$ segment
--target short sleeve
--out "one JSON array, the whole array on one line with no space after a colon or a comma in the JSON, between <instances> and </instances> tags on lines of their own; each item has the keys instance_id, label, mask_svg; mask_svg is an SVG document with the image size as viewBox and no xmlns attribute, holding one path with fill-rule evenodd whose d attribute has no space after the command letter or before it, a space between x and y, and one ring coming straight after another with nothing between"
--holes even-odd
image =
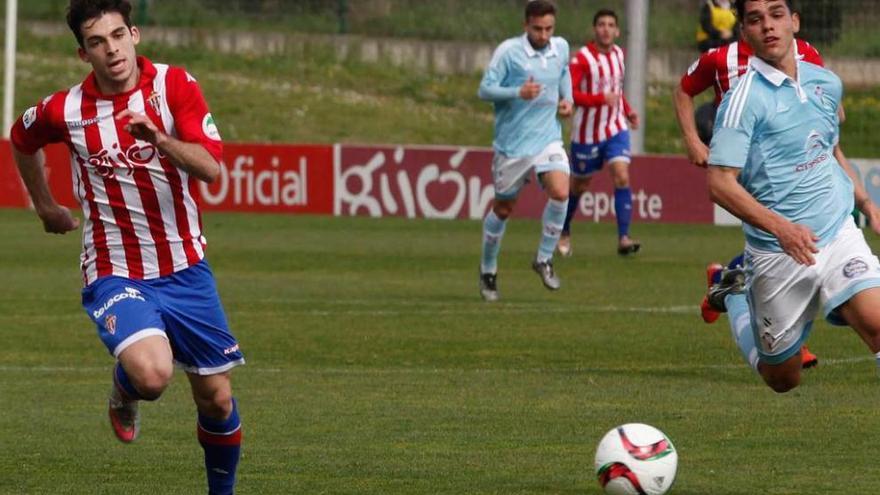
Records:
<instances>
[{"instance_id":1,"label":"short sleeve","mask_svg":"<svg viewBox=\"0 0 880 495\"><path fill-rule=\"evenodd\" d=\"M750 73L750 77L743 78L733 91L728 91L724 96L717 112L714 130L710 148L710 155L708 161L710 165L739 168L745 167L751 150L752 139L760 119L761 106L756 95L749 93L755 73Z\"/></svg>"},{"instance_id":2,"label":"short sleeve","mask_svg":"<svg viewBox=\"0 0 880 495\"><path fill-rule=\"evenodd\" d=\"M197 80L184 70L176 67L170 69L168 75L168 106L173 117L178 139L185 142L200 144L219 162L222 158L223 149L221 137L213 117L209 109Z\"/></svg>"},{"instance_id":3,"label":"short sleeve","mask_svg":"<svg viewBox=\"0 0 880 495\"><path fill-rule=\"evenodd\" d=\"M817 49L809 43L805 41L798 40L799 46L798 45L799 51L803 56L803 60L818 66L823 67L825 66L824 61Z\"/></svg>"},{"instance_id":4,"label":"short sleeve","mask_svg":"<svg viewBox=\"0 0 880 495\"><path fill-rule=\"evenodd\" d=\"M63 141L63 134L54 123L51 108L51 104L55 96L46 99L36 105L29 108L16 120L10 132L10 139L14 147L20 152L26 154L33 154L48 144Z\"/></svg>"},{"instance_id":5,"label":"short sleeve","mask_svg":"<svg viewBox=\"0 0 880 495\"><path fill-rule=\"evenodd\" d=\"M685 93L693 97L713 86L715 78L714 50L704 54L690 66L688 70L681 78L680 83L682 88Z\"/></svg>"}]
</instances>

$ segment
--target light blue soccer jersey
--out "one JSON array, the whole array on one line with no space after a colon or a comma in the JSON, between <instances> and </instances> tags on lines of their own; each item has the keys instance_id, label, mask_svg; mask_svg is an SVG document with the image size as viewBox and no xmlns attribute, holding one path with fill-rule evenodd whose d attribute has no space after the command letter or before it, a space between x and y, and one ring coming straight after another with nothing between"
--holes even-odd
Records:
<instances>
[{"instance_id":1,"label":"light blue soccer jersey","mask_svg":"<svg viewBox=\"0 0 880 495\"><path fill-rule=\"evenodd\" d=\"M573 101L569 61L569 45L563 38L552 37L548 46L541 50L535 50L528 41L527 34L504 41L498 46L484 74L478 93L480 98L495 103L495 122L493 148L502 154L512 158L536 155L553 142L562 140L562 126L557 117L557 109L560 99ZM530 77L543 86L541 94L533 100L524 100L519 95L519 89Z\"/></svg>"},{"instance_id":2,"label":"light blue soccer jersey","mask_svg":"<svg viewBox=\"0 0 880 495\"><path fill-rule=\"evenodd\" d=\"M798 82L758 58L753 58L749 69L735 88L724 96L717 114L709 159L710 165L740 168L739 182L761 204L791 221L808 227L820 238L818 245L823 246L833 238L854 207L853 184L832 154L839 138L838 108L842 97L842 83L836 75L824 68L802 61L798 63ZM745 223L743 227L749 245L762 250L781 252L782 248L775 236Z\"/></svg>"}]
</instances>

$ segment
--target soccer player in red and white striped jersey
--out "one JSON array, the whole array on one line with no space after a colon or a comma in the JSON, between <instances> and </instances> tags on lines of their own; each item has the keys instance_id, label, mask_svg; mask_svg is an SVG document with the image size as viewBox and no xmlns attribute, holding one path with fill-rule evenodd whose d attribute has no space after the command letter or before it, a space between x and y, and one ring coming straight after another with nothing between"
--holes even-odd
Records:
<instances>
[{"instance_id":1,"label":"soccer player in red and white striped jersey","mask_svg":"<svg viewBox=\"0 0 880 495\"><path fill-rule=\"evenodd\" d=\"M702 55L689 68L674 91L674 101L676 113L689 159L695 166L706 167L709 154L708 142L711 137L711 122L714 122L714 113L724 94L737 84L742 76L748 70L750 58L754 56L753 48L743 39L725 46L710 50ZM706 128L699 130L697 120L695 116L693 99L711 87L715 88L715 96L712 111L708 113L710 122L702 123ZM824 62L819 52L805 40L795 39L795 58L824 67ZM704 297L701 306L702 317L706 323L714 323L721 314L710 306L708 298ZM707 280L710 285L719 282L723 267L718 263L710 263L707 267ZM804 345L801 350L802 364L805 369L817 365L819 358ZM729 263L729 268L734 268L742 261L742 254ZM846 160L837 147L838 160Z\"/></svg>"},{"instance_id":2,"label":"soccer player in red and white striped jersey","mask_svg":"<svg viewBox=\"0 0 880 495\"><path fill-rule=\"evenodd\" d=\"M219 175L222 142L197 81L183 69L156 63L135 54L141 33L130 22L131 5L125 0L71 0L66 19L79 44L79 57L94 69L80 85L55 93L25 112L11 130L13 155L46 232L62 234L79 228L79 220L55 201L45 179L43 147L51 143L65 143L70 153L74 190L84 213L81 267L84 284L81 301L109 352L116 358L109 407L110 420L117 437L125 443L133 441L138 434L138 401L157 399L169 383L175 361L187 371L198 413L198 438L204 450L209 489L212 494L232 494L241 438L240 422L230 383L230 369L244 362L237 342L229 330L210 269L204 260L206 247L198 205L192 192L198 180L210 182Z\"/></svg>"},{"instance_id":3,"label":"soccer player in red and white striped jersey","mask_svg":"<svg viewBox=\"0 0 880 495\"><path fill-rule=\"evenodd\" d=\"M693 98L711 87L715 90L714 106L717 107L725 93L736 84L748 68L750 58L754 56L754 50L742 39L728 45L710 50L693 63L682 77L675 91L675 104L689 158L696 165L705 167L708 156L708 147L700 138L694 116ZM824 67L824 62L820 54L814 47L804 40L795 39L797 60L802 60Z\"/></svg>"},{"instance_id":4,"label":"soccer player in red and white striped jersey","mask_svg":"<svg viewBox=\"0 0 880 495\"><path fill-rule=\"evenodd\" d=\"M638 251L640 244L629 237L629 229L632 213L632 196L629 184L630 143L629 129L638 127L638 116L630 107L623 94L625 68L624 51L614 43L619 36L618 18L614 11L603 9L597 12L593 19L593 40L578 51L572 59L570 66L576 108L571 133L571 182L567 216L558 247L560 253L566 256L571 254L570 226L573 216L580 203L580 196L588 190L592 175L609 163L615 190L615 211L618 227L618 253L625 255Z\"/></svg>"}]
</instances>

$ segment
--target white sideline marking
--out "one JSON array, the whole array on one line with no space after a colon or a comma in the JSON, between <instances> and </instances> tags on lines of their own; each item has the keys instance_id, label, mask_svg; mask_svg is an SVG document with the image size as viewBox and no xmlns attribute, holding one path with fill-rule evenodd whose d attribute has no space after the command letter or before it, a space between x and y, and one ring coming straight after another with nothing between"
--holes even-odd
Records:
<instances>
[{"instance_id":1,"label":"white sideline marking","mask_svg":"<svg viewBox=\"0 0 880 495\"><path fill-rule=\"evenodd\" d=\"M366 309L330 310L232 310L229 314L236 315L261 314L300 314L310 316L383 316L414 315L482 315L494 311L509 314L530 314L607 313L687 314L699 315L699 307L695 306L635 307L626 307L610 305L604 306L583 306L573 305L569 307L536 306L532 307L524 307L518 304L512 304L508 306L496 304L479 307L458 308L447 306L443 308L385 309L370 310Z\"/></svg>"},{"instance_id":2,"label":"white sideline marking","mask_svg":"<svg viewBox=\"0 0 880 495\"><path fill-rule=\"evenodd\" d=\"M701 365L688 365L607 367L543 368L362 368L355 367L349 368L334 367L309 369L299 368L258 367L246 364L239 372L250 372L272 374L278 373L319 375L324 374L361 375L398 375L468 374L573 374L638 371L640 372L678 370L737 369L748 369L745 363L739 361L732 363ZM112 367L69 367L0 365L0 372L73 373L87 373L108 372ZM863 356L835 359L820 359L819 370L825 367L874 361L875 356Z\"/></svg>"}]
</instances>

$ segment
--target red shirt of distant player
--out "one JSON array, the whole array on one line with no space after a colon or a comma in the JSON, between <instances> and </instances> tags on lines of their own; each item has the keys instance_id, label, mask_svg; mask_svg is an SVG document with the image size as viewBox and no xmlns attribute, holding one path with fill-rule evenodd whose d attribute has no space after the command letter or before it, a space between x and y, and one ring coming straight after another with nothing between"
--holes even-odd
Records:
<instances>
[{"instance_id":1,"label":"red shirt of distant player","mask_svg":"<svg viewBox=\"0 0 880 495\"><path fill-rule=\"evenodd\" d=\"M614 44L607 53L601 52L593 41L580 49L572 59L570 65L574 101L576 106L571 137L572 143L583 144L593 144L602 142L629 128L625 117L631 113L629 104L623 96L615 106L607 104L604 95L610 91L623 95L625 67L623 50Z\"/></svg>"},{"instance_id":2,"label":"red shirt of distant player","mask_svg":"<svg viewBox=\"0 0 880 495\"><path fill-rule=\"evenodd\" d=\"M13 145L23 153L32 154L49 143L62 142L69 148L73 175L74 192L83 210L84 217L81 265L86 286L101 277L113 275L133 279L150 279L166 276L191 266L203 259L206 241L202 234L200 211L194 195L195 179L176 167L151 144L134 139L113 116L126 109L147 115L162 132L185 142L201 144L219 163L222 155L221 139L196 80L181 68L152 63L142 56L137 59L141 74L137 86L124 94L101 95L92 72L80 85L54 94L26 111L13 127L11 137Z\"/></svg>"},{"instance_id":3,"label":"red shirt of distant player","mask_svg":"<svg viewBox=\"0 0 880 495\"><path fill-rule=\"evenodd\" d=\"M731 87L735 86L739 79L748 69L749 59L754 53L752 48L745 42L741 40L712 50L705 53L695 62L691 66L681 80L681 87L685 93L693 97L703 92L711 86L715 87L715 107L719 105L723 96ZM797 59L812 63L824 67L824 62L818 51L806 41L797 39L795 45Z\"/></svg>"}]
</instances>

